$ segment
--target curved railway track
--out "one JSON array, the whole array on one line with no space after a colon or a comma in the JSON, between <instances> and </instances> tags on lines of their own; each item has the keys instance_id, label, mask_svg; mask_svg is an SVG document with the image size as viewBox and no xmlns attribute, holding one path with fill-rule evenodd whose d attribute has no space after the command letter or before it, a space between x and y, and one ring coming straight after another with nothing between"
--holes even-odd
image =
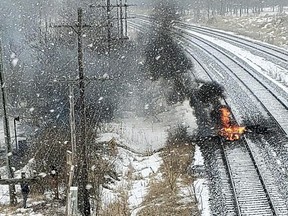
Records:
<instances>
[{"instance_id":1,"label":"curved railway track","mask_svg":"<svg viewBox=\"0 0 288 216\"><path fill-rule=\"evenodd\" d=\"M225 190L223 190L226 215L288 215L286 202L278 191L278 187L273 184L273 175L266 169L264 164L260 162L251 147L251 140L246 139L233 144L233 146L222 143L222 157L226 168L226 172L222 172L221 177ZM279 127L283 129L283 132L287 133L287 128L282 122L278 122L278 119L274 117L275 113L271 113L270 109L263 102L263 98L259 98L261 93L266 92L266 97L273 98L274 102L279 105L278 111L288 112L287 106L280 98L253 76L247 67L222 51L209 43L198 38L187 34L184 36L176 33L175 35L179 41L185 45L186 52L193 58L206 74L208 79L222 82L227 77L233 77L234 81L242 84L234 93L241 89L249 92L249 97L253 96L256 104L255 108L261 105L263 111L277 122ZM221 67L225 67L225 74L222 72L211 73L200 59L195 57L191 53L195 54L195 47L217 60ZM254 79L258 86L254 86L252 91L246 83L250 79ZM231 68L241 68L243 74L235 74ZM134 23L134 28L142 29L144 31L143 27ZM225 62L219 57L220 54L227 59ZM246 78L248 72L251 76ZM229 200L234 196L234 201ZM242 118L236 118L239 122ZM259 91L258 95L254 91ZM215 53L212 52L213 48Z\"/></svg>"}]
</instances>

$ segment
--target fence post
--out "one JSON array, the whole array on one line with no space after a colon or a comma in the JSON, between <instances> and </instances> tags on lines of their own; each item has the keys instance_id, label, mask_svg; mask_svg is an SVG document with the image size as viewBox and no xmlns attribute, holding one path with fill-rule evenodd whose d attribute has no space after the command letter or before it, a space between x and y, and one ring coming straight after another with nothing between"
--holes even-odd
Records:
<instances>
[{"instance_id":1,"label":"fence post","mask_svg":"<svg viewBox=\"0 0 288 216\"><path fill-rule=\"evenodd\" d=\"M69 196L66 198L68 199L67 206L68 208L67 215L71 216L75 216L78 215L77 203L78 197L78 187L70 187Z\"/></svg>"}]
</instances>

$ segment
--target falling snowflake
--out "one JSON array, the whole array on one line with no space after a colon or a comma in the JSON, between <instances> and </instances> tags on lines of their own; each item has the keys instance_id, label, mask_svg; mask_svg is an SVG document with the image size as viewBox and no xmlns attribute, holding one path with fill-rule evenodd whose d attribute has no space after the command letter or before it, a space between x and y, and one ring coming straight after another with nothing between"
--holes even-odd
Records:
<instances>
[{"instance_id":1,"label":"falling snowflake","mask_svg":"<svg viewBox=\"0 0 288 216\"><path fill-rule=\"evenodd\" d=\"M13 51L10 56L10 58L14 59L15 57L16 59L16 55Z\"/></svg>"},{"instance_id":2,"label":"falling snowflake","mask_svg":"<svg viewBox=\"0 0 288 216\"><path fill-rule=\"evenodd\" d=\"M14 66L15 68L19 60L18 58L14 58L12 61L13 68Z\"/></svg>"},{"instance_id":3,"label":"falling snowflake","mask_svg":"<svg viewBox=\"0 0 288 216\"><path fill-rule=\"evenodd\" d=\"M85 188L87 189L85 190L89 190L94 187L90 184L87 184Z\"/></svg>"},{"instance_id":4,"label":"falling snowflake","mask_svg":"<svg viewBox=\"0 0 288 216\"><path fill-rule=\"evenodd\" d=\"M104 79L109 79L109 75L106 73L102 76L103 78Z\"/></svg>"},{"instance_id":5,"label":"falling snowflake","mask_svg":"<svg viewBox=\"0 0 288 216\"><path fill-rule=\"evenodd\" d=\"M43 178L47 176L47 174L43 172L42 172L38 174L40 175L39 176Z\"/></svg>"}]
</instances>

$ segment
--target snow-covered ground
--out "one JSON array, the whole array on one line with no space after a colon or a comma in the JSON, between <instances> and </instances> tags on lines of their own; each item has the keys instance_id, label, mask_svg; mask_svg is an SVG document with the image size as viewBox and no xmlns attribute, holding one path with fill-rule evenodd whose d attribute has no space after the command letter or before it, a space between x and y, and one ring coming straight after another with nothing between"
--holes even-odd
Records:
<instances>
[{"instance_id":1,"label":"snow-covered ground","mask_svg":"<svg viewBox=\"0 0 288 216\"><path fill-rule=\"evenodd\" d=\"M247 36L261 41L270 43L281 47L288 48L288 7L284 7L284 12L280 14L276 7L274 13L272 8L264 8L263 12L259 14L255 14L251 13L247 15L244 13L241 17L237 16L230 16L216 17L214 22L210 22L209 26L228 31L236 33L240 35Z\"/></svg>"},{"instance_id":2,"label":"snow-covered ground","mask_svg":"<svg viewBox=\"0 0 288 216\"><path fill-rule=\"evenodd\" d=\"M189 101L186 101L182 104L177 104L172 106L165 112L159 113L158 115L151 117L148 116L147 118L139 117L120 119L117 121L120 122L112 125L113 129L121 138L125 140L125 145L135 151L142 153L146 153L150 151L155 151L165 146L166 141L169 128L170 129L175 128L180 125L187 126L188 128L188 132L192 133L197 127L195 118L192 113L193 111L189 105Z\"/></svg>"}]
</instances>

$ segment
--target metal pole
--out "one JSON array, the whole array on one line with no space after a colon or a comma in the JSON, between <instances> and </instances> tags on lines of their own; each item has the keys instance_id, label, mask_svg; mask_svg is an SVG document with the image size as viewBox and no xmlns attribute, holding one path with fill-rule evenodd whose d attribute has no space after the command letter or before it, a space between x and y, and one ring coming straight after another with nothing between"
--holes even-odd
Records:
<instances>
[{"instance_id":1,"label":"metal pole","mask_svg":"<svg viewBox=\"0 0 288 216\"><path fill-rule=\"evenodd\" d=\"M6 100L5 85L3 69L2 54L2 48L1 39L0 41L0 81L2 93L3 114L4 115L3 122L4 126L4 130L6 149L6 161L8 177L9 179L14 178L14 174L12 169L11 166L11 161L10 159L12 151L11 144L11 140L9 127L9 123L7 115ZM15 189L15 185L13 184L9 184L9 188L10 204L15 206L16 202Z\"/></svg>"}]
</instances>

